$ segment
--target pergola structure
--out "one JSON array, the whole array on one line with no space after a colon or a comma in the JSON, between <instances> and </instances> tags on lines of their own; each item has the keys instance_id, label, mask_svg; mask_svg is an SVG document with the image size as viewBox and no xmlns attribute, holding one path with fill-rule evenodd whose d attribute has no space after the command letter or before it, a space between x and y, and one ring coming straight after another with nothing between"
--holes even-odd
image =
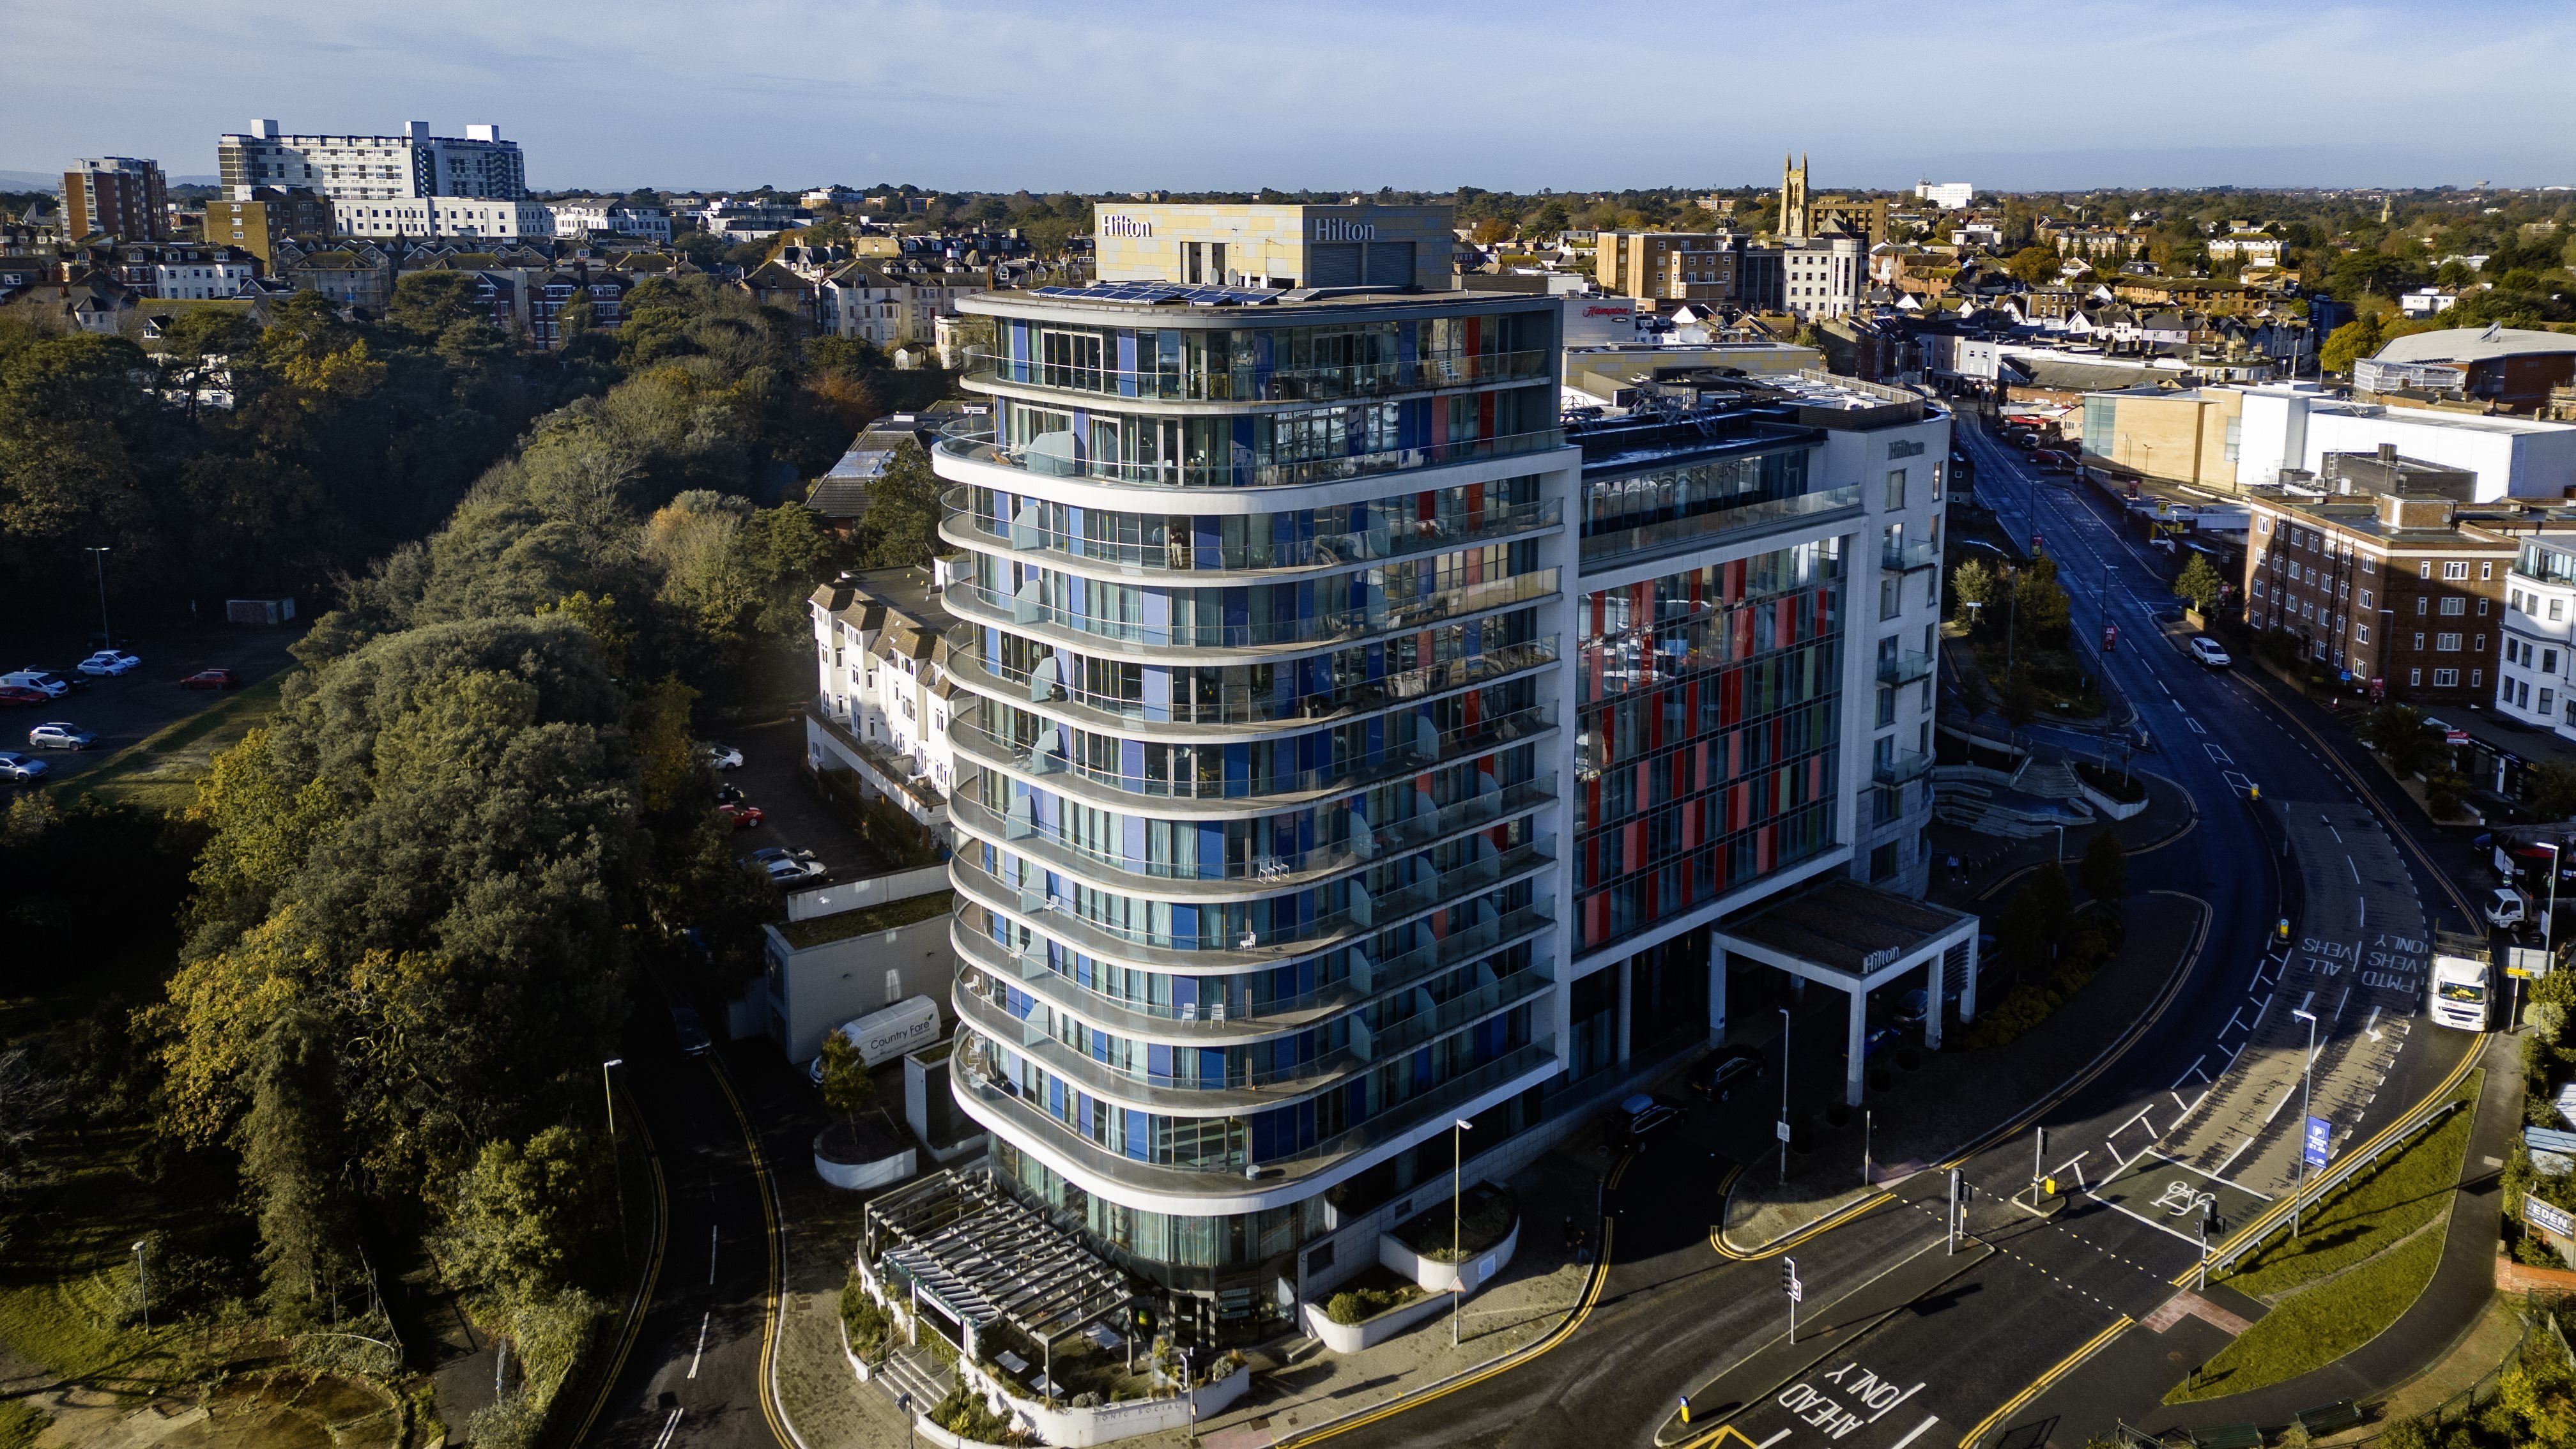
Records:
<instances>
[{"instance_id":1,"label":"pergola structure","mask_svg":"<svg viewBox=\"0 0 2576 1449\"><path fill-rule=\"evenodd\" d=\"M1862 1102L1868 993L1919 967L1929 966L1925 1045L1938 1049L1942 1029L1945 957L1964 944L1965 978L1960 1000L1962 1022L1974 1019L1976 1007L1978 917L1885 891L1848 878L1838 878L1712 930L1712 947L1846 992L1849 997L1847 1101L1854 1106ZM1712 972L1711 1022L1723 1028L1725 971Z\"/></svg>"},{"instance_id":2,"label":"pergola structure","mask_svg":"<svg viewBox=\"0 0 2576 1449\"><path fill-rule=\"evenodd\" d=\"M1051 1386L1053 1343L1114 1315L1124 1323L1135 1297L1133 1279L1086 1248L1075 1235L1001 1188L988 1172L949 1171L877 1199L867 1208L862 1249L886 1280L908 1294L915 1305L957 1325L958 1346L971 1362L991 1355L979 1352L978 1337L997 1323L1007 1324L1041 1350Z\"/></svg>"}]
</instances>

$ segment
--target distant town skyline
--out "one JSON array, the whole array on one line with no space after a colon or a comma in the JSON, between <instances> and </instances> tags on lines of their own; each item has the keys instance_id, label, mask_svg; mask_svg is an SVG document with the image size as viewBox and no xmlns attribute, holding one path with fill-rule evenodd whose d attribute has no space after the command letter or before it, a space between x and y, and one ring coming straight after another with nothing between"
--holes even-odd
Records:
<instances>
[{"instance_id":1,"label":"distant town skyline","mask_svg":"<svg viewBox=\"0 0 2576 1449\"><path fill-rule=\"evenodd\" d=\"M1918 179L1974 181L1982 191L2171 185L2314 186L2540 185L2576 180L2576 125L2556 59L2576 47L2576 15L2531 3L2468 3L2427 12L2376 2L2327 7L2083 0L2068 5L1771 7L1702 20L1670 8L1304 4L1258 36L1172 29L1168 10L1123 0L1065 11L1025 3L773 5L709 16L666 0L531 8L463 0L429 11L336 9L264 0L215 12L143 0L111 66L65 66L59 59L96 43L78 12L41 7L24 14L0 69L0 169L50 176L81 155L148 155L174 177L213 173L216 136L271 115L297 131L377 133L423 118L441 135L489 121L526 147L530 184L541 189L912 183L955 190L1617 188L1774 184L1783 149L1810 153L1818 188L1904 188ZM2405 116L2402 140L2370 118L2380 106Z\"/></svg>"}]
</instances>

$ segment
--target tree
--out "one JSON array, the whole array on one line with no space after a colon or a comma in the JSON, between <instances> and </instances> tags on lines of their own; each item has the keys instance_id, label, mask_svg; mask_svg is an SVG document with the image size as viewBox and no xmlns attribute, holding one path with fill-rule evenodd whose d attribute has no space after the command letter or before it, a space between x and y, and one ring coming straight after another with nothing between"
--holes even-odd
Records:
<instances>
[{"instance_id":1,"label":"tree","mask_svg":"<svg viewBox=\"0 0 2576 1449\"><path fill-rule=\"evenodd\" d=\"M2541 761L2525 765L2525 777L2528 797L2535 812L2545 821L2558 821L2576 818L2576 764L2558 761Z\"/></svg>"},{"instance_id":2,"label":"tree","mask_svg":"<svg viewBox=\"0 0 2576 1449\"><path fill-rule=\"evenodd\" d=\"M2100 830L2087 848L2081 866L2081 884L2092 899L2116 911L2129 892L2127 852L2112 829Z\"/></svg>"},{"instance_id":3,"label":"tree","mask_svg":"<svg viewBox=\"0 0 2576 1449\"><path fill-rule=\"evenodd\" d=\"M885 470L867 484L868 509L856 528L856 545L864 567L926 567L938 549L937 529L941 512L941 481L932 471L926 451L909 439L897 449Z\"/></svg>"},{"instance_id":4,"label":"tree","mask_svg":"<svg viewBox=\"0 0 2576 1449\"><path fill-rule=\"evenodd\" d=\"M2206 614L2220 595L2225 584L2204 555L2195 552L2173 582L2172 590L2175 595L2190 600L2195 611Z\"/></svg>"},{"instance_id":5,"label":"tree","mask_svg":"<svg viewBox=\"0 0 2576 1449\"><path fill-rule=\"evenodd\" d=\"M2000 706L2008 722L2017 728L2027 726L2037 714L2039 699L2037 688L2026 668L2016 667L2009 672L1999 693Z\"/></svg>"},{"instance_id":6,"label":"tree","mask_svg":"<svg viewBox=\"0 0 2576 1449\"><path fill-rule=\"evenodd\" d=\"M1959 608L1968 610L1972 628L1982 626L1984 613L1998 601L2000 596L2000 581L1994 571L1980 560L1971 558L1953 570L1949 594Z\"/></svg>"},{"instance_id":7,"label":"tree","mask_svg":"<svg viewBox=\"0 0 2576 1449\"><path fill-rule=\"evenodd\" d=\"M2038 286L2058 273L2063 259L2051 246L2034 243L2015 252L2005 263L2006 272L2029 286Z\"/></svg>"},{"instance_id":8,"label":"tree","mask_svg":"<svg viewBox=\"0 0 2576 1449\"><path fill-rule=\"evenodd\" d=\"M2329 372L2349 372L2356 360L2376 354L2382 344L2380 325L2375 316L2364 315L2333 330L2319 352L2319 366Z\"/></svg>"},{"instance_id":9,"label":"tree","mask_svg":"<svg viewBox=\"0 0 2576 1449\"><path fill-rule=\"evenodd\" d=\"M256 1203L265 1304L271 1316L289 1324L307 1321L333 1300L350 1275L354 1237L346 1184L341 1179L339 1103L334 1089L331 1052L318 1017L303 1010L282 1015L263 1036L249 1110L241 1132L241 1169L245 1188Z\"/></svg>"},{"instance_id":10,"label":"tree","mask_svg":"<svg viewBox=\"0 0 2576 1449\"><path fill-rule=\"evenodd\" d=\"M2018 575L2013 585L2013 605L2017 618L2015 627L2028 637L2046 644L2061 644L2067 637L2071 620L2070 603L2065 592L2056 581L2054 565L2043 556Z\"/></svg>"},{"instance_id":11,"label":"tree","mask_svg":"<svg viewBox=\"0 0 2576 1449\"><path fill-rule=\"evenodd\" d=\"M2054 860L2039 867L2024 888L2024 893L2031 900L2044 940L2053 943L2063 938L2072 919L2074 907L2072 893L2062 866Z\"/></svg>"},{"instance_id":12,"label":"tree","mask_svg":"<svg viewBox=\"0 0 2576 1449\"><path fill-rule=\"evenodd\" d=\"M536 1133L523 1145L507 1141L487 1142L458 1182L445 1227L430 1239L443 1279L453 1286L496 1294L523 1303L574 1287L580 1248L602 1216L598 1182L609 1168L590 1142L573 1128L559 1124Z\"/></svg>"},{"instance_id":13,"label":"tree","mask_svg":"<svg viewBox=\"0 0 2576 1449\"><path fill-rule=\"evenodd\" d=\"M878 1094L859 1050L842 1031L835 1029L825 1033L821 1049L823 1099L828 1108L839 1113L854 1126L860 1113L879 1109Z\"/></svg>"}]
</instances>

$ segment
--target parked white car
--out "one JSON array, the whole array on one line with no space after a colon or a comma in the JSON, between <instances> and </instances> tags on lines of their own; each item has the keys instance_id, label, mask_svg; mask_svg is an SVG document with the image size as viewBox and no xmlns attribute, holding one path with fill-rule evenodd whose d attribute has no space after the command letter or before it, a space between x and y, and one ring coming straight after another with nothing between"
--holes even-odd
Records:
<instances>
[{"instance_id":1,"label":"parked white car","mask_svg":"<svg viewBox=\"0 0 2576 1449\"><path fill-rule=\"evenodd\" d=\"M77 667L80 673L95 677L107 677L120 676L139 667L142 662L139 657L110 649L99 651L84 659Z\"/></svg>"},{"instance_id":2,"label":"parked white car","mask_svg":"<svg viewBox=\"0 0 2576 1449\"><path fill-rule=\"evenodd\" d=\"M2213 669L2229 667L2232 663L2230 655L2215 639L2205 635L2192 637L2188 646L2194 658L2205 666Z\"/></svg>"},{"instance_id":3,"label":"parked white car","mask_svg":"<svg viewBox=\"0 0 2576 1449\"><path fill-rule=\"evenodd\" d=\"M720 743L709 743L704 747L709 764L719 770L739 769L744 763L744 756L738 748Z\"/></svg>"}]
</instances>

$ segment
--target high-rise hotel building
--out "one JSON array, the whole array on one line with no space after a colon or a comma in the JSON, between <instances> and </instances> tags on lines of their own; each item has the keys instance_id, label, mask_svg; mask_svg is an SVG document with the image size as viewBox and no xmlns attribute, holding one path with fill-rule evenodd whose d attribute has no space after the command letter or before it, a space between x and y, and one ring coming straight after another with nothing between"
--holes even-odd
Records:
<instances>
[{"instance_id":1,"label":"high-rise hotel building","mask_svg":"<svg viewBox=\"0 0 2576 1449\"><path fill-rule=\"evenodd\" d=\"M933 462L951 485L943 537L966 555L945 595L951 646L958 1101L991 1132L995 1173L1136 1274L1231 1317L1267 1318L1375 1260L1374 1236L1447 1170L1454 1122L1491 1172L1650 1059L1703 1040L1723 1016L1730 960L1709 927L1799 880L1840 872L1919 892L1944 415L1909 395L1820 380L1787 389L1719 386L1710 406L1569 430L1559 419L1560 303L1446 288L1444 208L1152 205L1104 209L1101 283L963 299L994 330L967 383L992 404L986 431L942 440Z\"/></svg>"}]
</instances>

